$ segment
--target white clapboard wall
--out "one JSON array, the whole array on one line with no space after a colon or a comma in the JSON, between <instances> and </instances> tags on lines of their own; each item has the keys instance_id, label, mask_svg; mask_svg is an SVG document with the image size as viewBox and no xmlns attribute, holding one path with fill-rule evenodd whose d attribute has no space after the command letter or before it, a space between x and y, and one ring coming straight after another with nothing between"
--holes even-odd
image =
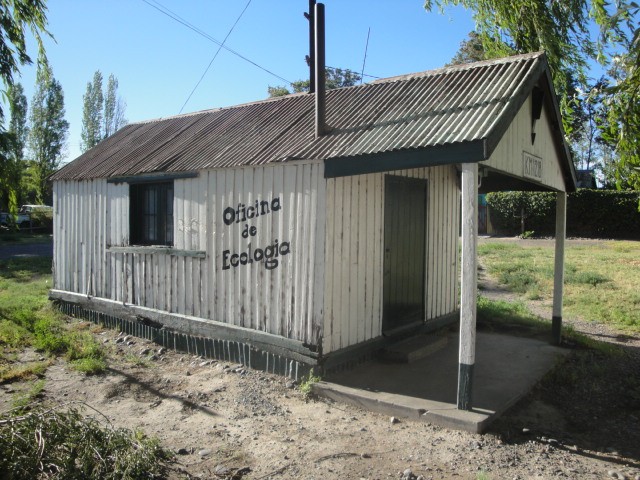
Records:
<instances>
[{"instance_id":1,"label":"white clapboard wall","mask_svg":"<svg viewBox=\"0 0 640 480\"><path fill-rule=\"evenodd\" d=\"M324 329L323 353L330 352L380 336L382 323L384 214L384 173L371 174L327 180L327 212L336 212L327 216L327 232ZM427 179L427 234L425 319L432 319L454 312L458 307L458 244L460 199L457 173L454 166L435 167L389 172L390 174Z\"/></svg>"}]
</instances>

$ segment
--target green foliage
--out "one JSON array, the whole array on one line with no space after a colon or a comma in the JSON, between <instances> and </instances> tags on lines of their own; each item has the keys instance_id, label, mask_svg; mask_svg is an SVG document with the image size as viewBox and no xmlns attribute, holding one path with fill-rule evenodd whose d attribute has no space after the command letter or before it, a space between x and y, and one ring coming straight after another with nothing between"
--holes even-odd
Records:
<instances>
[{"instance_id":1,"label":"green foliage","mask_svg":"<svg viewBox=\"0 0 640 480\"><path fill-rule=\"evenodd\" d=\"M490 480L491 478L489 474L483 470L476 474L476 480Z\"/></svg>"},{"instance_id":2,"label":"green foliage","mask_svg":"<svg viewBox=\"0 0 640 480\"><path fill-rule=\"evenodd\" d=\"M529 230L541 232L548 232L547 228L540 228L539 225L548 223L550 216L555 216L555 194L544 192L497 192L487 194L486 198L490 211L492 225L497 231L509 234L521 234Z\"/></svg>"},{"instance_id":3,"label":"green foliage","mask_svg":"<svg viewBox=\"0 0 640 480\"><path fill-rule=\"evenodd\" d=\"M23 168L24 149L28 132L27 121L27 102L22 85L17 83L7 88L7 99L11 118L6 133L1 134L2 150L0 154L0 208L16 215L23 196L20 187Z\"/></svg>"},{"instance_id":4,"label":"green foliage","mask_svg":"<svg viewBox=\"0 0 640 480\"><path fill-rule=\"evenodd\" d=\"M76 370L87 375L95 375L103 373L107 368L107 364L105 360L101 358L95 358L90 357L86 358L82 358L72 361L71 364L75 370Z\"/></svg>"},{"instance_id":5,"label":"green foliage","mask_svg":"<svg viewBox=\"0 0 640 480\"><path fill-rule=\"evenodd\" d=\"M526 293L531 289L537 287L538 283L536 273L536 269L528 263L522 262L514 262L503 267L498 276L500 282L508 286L510 290L520 293Z\"/></svg>"},{"instance_id":6,"label":"green foliage","mask_svg":"<svg viewBox=\"0 0 640 480\"><path fill-rule=\"evenodd\" d=\"M313 392L313 385L321 380L321 377L313 375L313 372L309 372L308 376L302 378L299 387L299 389L305 398L309 398Z\"/></svg>"},{"instance_id":7,"label":"green foliage","mask_svg":"<svg viewBox=\"0 0 640 480\"><path fill-rule=\"evenodd\" d=\"M352 70L329 67L325 67L326 89L332 89L353 86L360 82L361 76ZM310 87L310 80L300 80L291 83L291 90L285 86L268 87L268 91L269 97L275 97L287 95L293 93L308 92Z\"/></svg>"},{"instance_id":8,"label":"green foliage","mask_svg":"<svg viewBox=\"0 0 640 480\"><path fill-rule=\"evenodd\" d=\"M635 1L622 1L617 4L617 10L611 17L606 18L604 39L615 46L610 71L611 80L607 84L604 106L603 138L616 146L619 160L616 176L618 187L628 187L640 191L640 69L640 29L637 24L640 13L640 6Z\"/></svg>"},{"instance_id":9,"label":"green foliage","mask_svg":"<svg viewBox=\"0 0 640 480\"><path fill-rule=\"evenodd\" d=\"M48 35L47 29L46 7L44 0L0 0L0 77L4 86L11 86L14 82L14 75L19 72L19 67L26 64L31 64L32 60L28 54L25 34L28 30L36 41L41 55L45 54L41 36ZM4 116L0 105L0 119Z\"/></svg>"},{"instance_id":10,"label":"green foliage","mask_svg":"<svg viewBox=\"0 0 640 480\"><path fill-rule=\"evenodd\" d=\"M51 238L50 234L42 233L16 232L0 232L0 242L4 242L4 244L24 244L47 243L51 242ZM50 272L51 266L49 262L48 266Z\"/></svg>"},{"instance_id":11,"label":"green foliage","mask_svg":"<svg viewBox=\"0 0 640 480\"><path fill-rule=\"evenodd\" d=\"M468 35L467 39L461 42L459 49L447 66L463 64L496 58L496 52L500 51L498 57L503 56L503 49L509 52L509 47L503 44L499 49L494 46L494 47L485 48L485 42L491 41L491 39L484 38L475 31L471 31ZM508 54L513 54L516 52L512 51Z\"/></svg>"},{"instance_id":12,"label":"green foliage","mask_svg":"<svg viewBox=\"0 0 640 480\"><path fill-rule=\"evenodd\" d=\"M47 316L37 320L34 325L33 332L35 336L33 344L36 348L49 354L59 354L63 353L69 349L70 345L69 339L61 322L57 318Z\"/></svg>"},{"instance_id":13,"label":"green foliage","mask_svg":"<svg viewBox=\"0 0 640 480\"><path fill-rule=\"evenodd\" d=\"M572 115L570 107L572 86L576 79L584 83L586 60L594 55L594 45L589 36L590 6L587 0L573 0L562 2L549 2L541 0L520 0L516 1L494 0L483 1L477 0L426 0L425 8L430 11L435 6L442 8L446 5L461 5L473 11L477 30L488 58L492 58L510 55L512 51L519 53L533 52L544 50L547 54L556 90L559 94L564 117L568 120L565 125L570 124Z\"/></svg>"},{"instance_id":14,"label":"green foliage","mask_svg":"<svg viewBox=\"0 0 640 480\"><path fill-rule=\"evenodd\" d=\"M11 321L4 319L0 320L0 345L4 350L8 347L13 349L16 348L23 348L30 344L32 339L32 334L25 328Z\"/></svg>"},{"instance_id":15,"label":"green foliage","mask_svg":"<svg viewBox=\"0 0 640 480\"><path fill-rule=\"evenodd\" d=\"M565 277L565 283L581 284L588 285L595 287L599 285L610 281L610 279L603 275L599 273L590 271L567 271Z\"/></svg>"},{"instance_id":16,"label":"green foliage","mask_svg":"<svg viewBox=\"0 0 640 480\"><path fill-rule=\"evenodd\" d=\"M97 145L102 139L103 106L104 102L102 90L102 86L103 78L101 73L98 69L94 74L93 81L87 83L86 92L83 98L83 112L81 138L81 148L83 152Z\"/></svg>"},{"instance_id":17,"label":"green foliage","mask_svg":"<svg viewBox=\"0 0 640 480\"><path fill-rule=\"evenodd\" d=\"M83 113L81 137L81 148L83 153L92 148L105 138L109 137L126 123L124 112L126 105L117 93L118 81L114 75L110 74L107 84L106 90L103 91L103 75L98 69L94 74L93 81L87 83L86 92L83 98Z\"/></svg>"},{"instance_id":18,"label":"green foliage","mask_svg":"<svg viewBox=\"0 0 640 480\"><path fill-rule=\"evenodd\" d=\"M640 196L637 192L580 189L568 195L567 214L567 235L575 237L601 238L640 239L640 214L638 207ZM487 199L492 225L500 234L513 235L530 229L541 235L555 235L555 194L546 192L496 192L487 194ZM521 221L524 213L524 222Z\"/></svg>"},{"instance_id":19,"label":"green foliage","mask_svg":"<svg viewBox=\"0 0 640 480\"><path fill-rule=\"evenodd\" d=\"M126 103L122 99L117 93L118 85L118 79L112 74L110 74L107 85L107 89L104 95L104 117L103 138L106 138L110 136L122 127L126 125L127 121L124 116L126 107Z\"/></svg>"},{"instance_id":20,"label":"green foliage","mask_svg":"<svg viewBox=\"0 0 640 480\"><path fill-rule=\"evenodd\" d=\"M97 359L103 359L105 355L101 345L96 341L90 333L81 331L75 331L77 332L72 332L67 335L69 346L66 352L66 356L67 360L71 361L88 358Z\"/></svg>"},{"instance_id":21,"label":"green foliage","mask_svg":"<svg viewBox=\"0 0 640 480\"><path fill-rule=\"evenodd\" d=\"M6 473L8 478L54 478L77 479L93 478L108 479L146 479L159 477L163 471L163 462L169 455L161 448L157 439L145 437L141 432L113 427L110 423L103 426L97 419L83 415L77 408L45 410L40 407L24 415L16 415L15 411L0 418L0 450L3 454L0 458L0 470Z\"/></svg>"},{"instance_id":22,"label":"green foliage","mask_svg":"<svg viewBox=\"0 0 640 480\"><path fill-rule=\"evenodd\" d=\"M41 258L15 258L8 260L0 260L0 318L10 321L32 333L36 322L43 314L48 304L46 295L49 287L46 280L51 275L51 259Z\"/></svg>"},{"instance_id":23,"label":"green foliage","mask_svg":"<svg viewBox=\"0 0 640 480\"><path fill-rule=\"evenodd\" d=\"M45 58L40 57L36 78L36 87L31 104L29 146L35 167L37 193L36 198L39 204L52 204L52 192L47 178L58 169L61 162L69 125L65 118L64 95L60 83L54 78L51 68Z\"/></svg>"},{"instance_id":24,"label":"green foliage","mask_svg":"<svg viewBox=\"0 0 640 480\"><path fill-rule=\"evenodd\" d=\"M487 59L481 37L475 31L471 31L468 35L468 38L462 41L459 49L448 65L457 65L475 62L485 60Z\"/></svg>"},{"instance_id":25,"label":"green foliage","mask_svg":"<svg viewBox=\"0 0 640 480\"><path fill-rule=\"evenodd\" d=\"M268 94L270 98L277 97L288 95L291 93L285 86L279 86L271 87L273 86L268 86Z\"/></svg>"}]
</instances>

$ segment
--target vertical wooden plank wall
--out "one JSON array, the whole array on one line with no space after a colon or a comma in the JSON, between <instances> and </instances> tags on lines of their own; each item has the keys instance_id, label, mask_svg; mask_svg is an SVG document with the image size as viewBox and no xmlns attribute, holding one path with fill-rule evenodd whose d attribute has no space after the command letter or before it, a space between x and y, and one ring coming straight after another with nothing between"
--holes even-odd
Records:
<instances>
[{"instance_id":1,"label":"vertical wooden plank wall","mask_svg":"<svg viewBox=\"0 0 640 480\"><path fill-rule=\"evenodd\" d=\"M161 253L109 252L109 246L129 246L129 185L96 180L78 182L60 181L54 184L55 288L227 323L271 333L317 345L322 334L324 259L325 180L322 161L285 165L222 169L200 172L198 178L174 180L174 249L184 251L205 251L205 258ZM232 209L236 218L239 205L255 207L256 201L269 201L269 213L229 224L225 224L225 209ZM264 261L254 261L245 265L231 266L231 255L257 251L274 252L278 244L278 256L271 257L268 269ZM272 203L277 197L276 210L272 209Z\"/></svg>"},{"instance_id":2,"label":"vertical wooden plank wall","mask_svg":"<svg viewBox=\"0 0 640 480\"><path fill-rule=\"evenodd\" d=\"M124 245L128 238L128 209L128 200L122 196L129 193L119 185L107 184L106 180L99 179L78 182L62 181L54 182L54 288L98 297L115 298L114 282L121 277L114 272L116 262L123 264L122 253L116 260L106 253L106 245Z\"/></svg>"},{"instance_id":3,"label":"vertical wooden plank wall","mask_svg":"<svg viewBox=\"0 0 640 480\"><path fill-rule=\"evenodd\" d=\"M322 284L318 284L324 265L324 193L323 163L317 162L293 165L213 170L208 173L208 223L214 231L206 236L207 263L208 279L208 318L307 342L317 344L322 328ZM255 208L256 200L262 213L262 202L269 202L268 213L238 222L238 214L243 219L242 206ZM231 255L251 252L252 263L232 265ZM276 250L280 252L267 263L254 259ZM225 209L230 216L233 209L235 218L232 223L225 223Z\"/></svg>"},{"instance_id":4,"label":"vertical wooden plank wall","mask_svg":"<svg viewBox=\"0 0 640 480\"><path fill-rule=\"evenodd\" d=\"M326 200L326 251L323 352L335 351L380 336L382 320L384 213L384 173L327 179ZM428 179L426 279L426 319L432 319L454 312L458 309L458 246L460 211L460 194L455 166L435 167L391 172L389 174Z\"/></svg>"}]
</instances>

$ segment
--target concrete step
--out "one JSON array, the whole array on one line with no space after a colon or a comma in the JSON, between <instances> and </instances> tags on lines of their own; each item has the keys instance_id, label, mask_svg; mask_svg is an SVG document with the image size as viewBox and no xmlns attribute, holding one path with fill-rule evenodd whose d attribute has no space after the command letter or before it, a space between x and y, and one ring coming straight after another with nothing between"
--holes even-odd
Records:
<instances>
[{"instance_id":1,"label":"concrete step","mask_svg":"<svg viewBox=\"0 0 640 480\"><path fill-rule=\"evenodd\" d=\"M390 346L384 349L382 353L382 358L388 361L399 363L411 363L430 355L440 350L446 346L448 342L447 336L443 335L430 335L420 334L405 339Z\"/></svg>"}]
</instances>

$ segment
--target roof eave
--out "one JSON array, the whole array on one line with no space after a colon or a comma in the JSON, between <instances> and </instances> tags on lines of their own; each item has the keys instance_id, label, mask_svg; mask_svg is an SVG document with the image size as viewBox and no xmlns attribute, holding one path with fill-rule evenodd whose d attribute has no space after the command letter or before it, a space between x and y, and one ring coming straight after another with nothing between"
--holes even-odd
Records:
<instances>
[{"instance_id":1,"label":"roof eave","mask_svg":"<svg viewBox=\"0 0 640 480\"><path fill-rule=\"evenodd\" d=\"M485 140L475 140L466 142L421 148L355 155L351 156L327 158L325 162L325 178L332 178L372 173L387 172L400 170L451 164L478 162L484 159L485 153Z\"/></svg>"}]
</instances>

